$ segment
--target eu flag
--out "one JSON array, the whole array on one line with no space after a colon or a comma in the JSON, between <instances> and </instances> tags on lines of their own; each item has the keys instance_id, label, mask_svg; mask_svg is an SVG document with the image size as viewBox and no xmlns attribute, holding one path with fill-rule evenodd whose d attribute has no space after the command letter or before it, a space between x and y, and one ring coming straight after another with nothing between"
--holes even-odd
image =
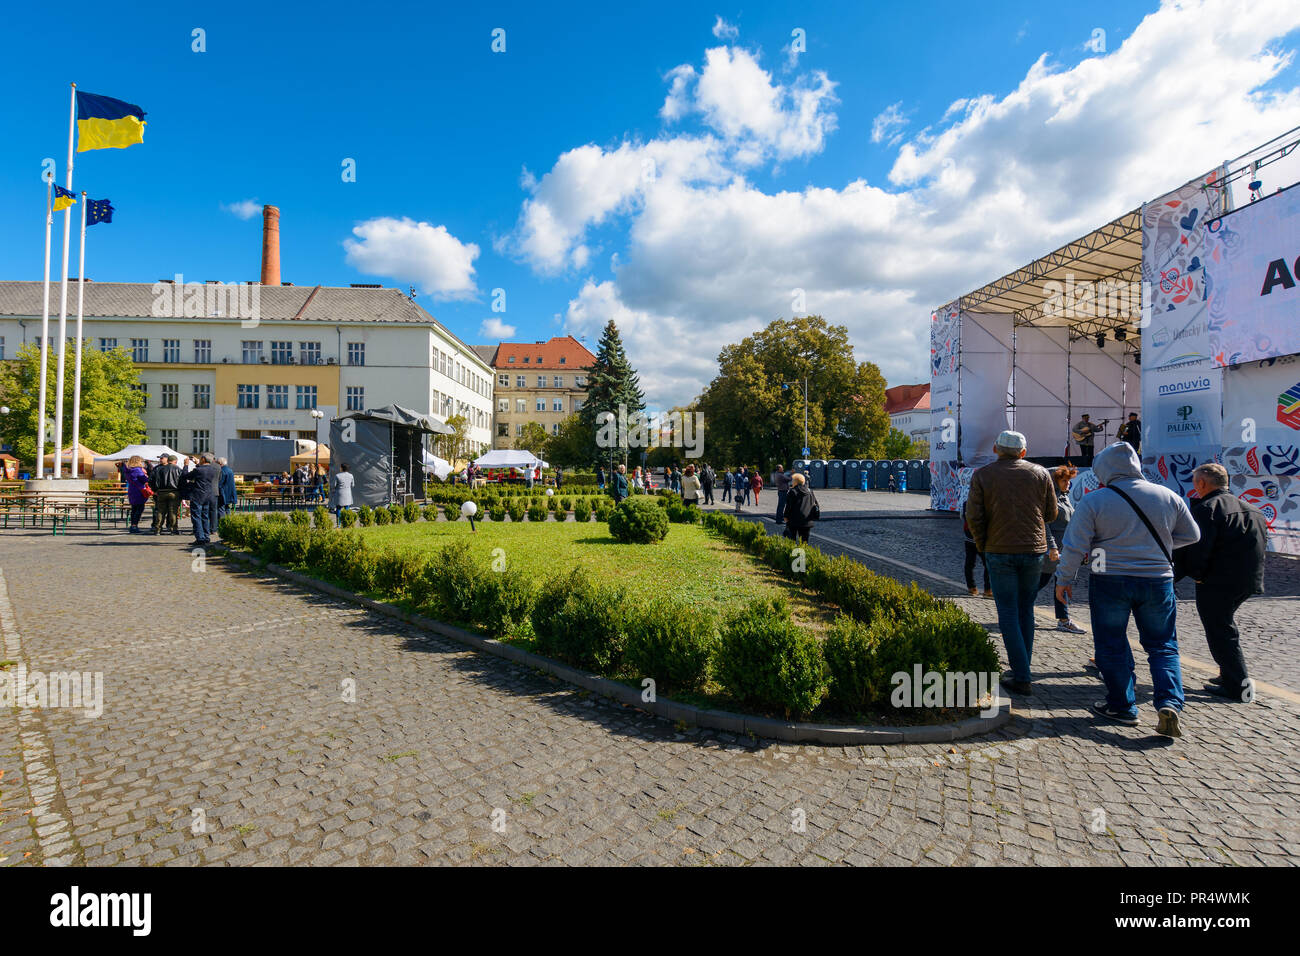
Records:
<instances>
[{"instance_id":1,"label":"eu flag","mask_svg":"<svg viewBox=\"0 0 1300 956\"><path fill-rule=\"evenodd\" d=\"M53 183L54 192L53 199L53 211L57 212L67 209L77 201L74 193Z\"/></svg>"},{"instance_id":2,"label":"eu flag","mask_svg":"<svg viewBox=\"0 0 1300 956\"><path fill-rule=\"evenodd\" d=\"M111 223L114 210L109 199L97 200L88 199L86 207L86 225L90 226L102 222Z\"/></svg>"},{"instance_id":3,"label":"eu flag","mask_svg":"<svg viewBox=\"0 0 1300 956\"><path fill-rule=\"evenodd\" d=\"M143 132L145 111L138 106L111 97L79 91L76 92L78 140L77 151L106 148L123 148L143 141Z\"/></svg>"}]
</instances>

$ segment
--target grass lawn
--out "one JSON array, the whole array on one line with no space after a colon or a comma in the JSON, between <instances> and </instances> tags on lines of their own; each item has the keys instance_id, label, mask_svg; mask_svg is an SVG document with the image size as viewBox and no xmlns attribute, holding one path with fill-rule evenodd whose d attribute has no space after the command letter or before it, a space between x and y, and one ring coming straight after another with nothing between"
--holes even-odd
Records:
<instances>
[{"instance_id":1,"label":"grass lawn","mask_svg":"<svg viewBox=\"0 0 1300 956\"><path fill-rule=\"evenodd\" d=\"M502 548L508 567L521 569L540 578L581 566L601 582L625 587L633 599L667 595L722 613L748 600L785 595L797 622L820 632L833 620L834 609L789 582L746 553L708 534L699 525L671 524L666 539L654 545L620 544L613 539L604 522L477 522L478 533L471 533L468 520L451 522L421 522L361 529L372 545L432 552L457 539L469 539L474 555L490 561L493 549Z\"/></svg>"}]
</instances>

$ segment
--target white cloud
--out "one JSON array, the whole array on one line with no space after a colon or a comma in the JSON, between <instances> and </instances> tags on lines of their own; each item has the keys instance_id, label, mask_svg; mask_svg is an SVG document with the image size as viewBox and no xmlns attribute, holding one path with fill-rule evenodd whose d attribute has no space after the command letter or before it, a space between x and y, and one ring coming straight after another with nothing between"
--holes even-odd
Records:
<instances>
[{"instance_id":1,"label":"white cloud","mask_svg":"<svg viewBox=\"0 0 1300 956\"><path fill-rule=\"evenodd\" d=\"M263 206L256 198L242 200L229 204L221 204L221 208L242 220L249 220L261 214Z\"/></svg>"},{"instance_id":2,"label":"white cloud","mask_svg":"<svg viewBox=\"0 0 1300 956\"><path fill-rule=\"evenodd\" d=\"M1248 18L1227 0L1179 0L1149 15L1119 47L1065 70L1042 58L1028 66L1019 85L1001 96L973 89L900 146L886 188L862 181L769 194L744 177L751 164L780 161L780 132L790 121L770 80L748 52L710 50L702 72L681 70L675 102L704 119L715 135L669 137L608 151L592 146L564 153L525 202L520 234L535 268L571 267L591 225L617 223L627 230L607 275L591 275L567 307L566 327L594 335L609 317L618 323L652 404L667 408L696 396L714 373L717 351L777 318L791 316L793 289L804 289L807 310L848 327L858 358L877 362L891 382L926 381L930 310L1001 275L1300 123L1300 89L1293 80L1273 88L1294 53L1279 44L1295 21L1287 13L1295 0L1263 0ZM639 183L639 161L647 155L679 156L674 173ZM551 232L523 228L533 221L554 225Z\"/></svg>"},{"instance_id":3,"label":"white cloud","mask_svg":"<svg viewBox=\"0 0 1300 956\"><path fill-rule=\"evenodd\" d=\"M513 337L516 331L516 326L510 325L495 316L483 320L479 329L480 336L490 340L504 340Z\"/></svg>"},{"instance_id":4,"label":"white cloud","mask_svg":"<svg viewBox=\"0 0 1300 956\"><path fill-rule=\"evenodd\" d=\"M720 39L728 40L735 39L739 33L739 28L725 21L719 14L712 29L713 36Z\"/></svg>"},{"instance_id":5,"label":"white cloud","mask_svg":"<svg viewBox=\"0 0 1300 956\"><path fill-rule=\"evenodd\" d=\"M476 293L473 262L481 250L475 243L462 243L444 227L404 218L379 217L362 222L353 229L354 237L344 240L347 263L362 273L392 278L401 282L413 282L424 292L438 299L471 299Z\"/></svg>"},{"instance_id":6,"label":"white cloud","mask_svg":"<svg viewBox=\"0 0 1300 956\"><path fill-rule=\"evenodd\" d=\"M887 140L890 147L895 146L903 137L902 130L908 125L909 121L903 114L901 108L901 102L891 105L875 117L872 124L871 141L877 143Z\"/></svg>"}]
</instances>

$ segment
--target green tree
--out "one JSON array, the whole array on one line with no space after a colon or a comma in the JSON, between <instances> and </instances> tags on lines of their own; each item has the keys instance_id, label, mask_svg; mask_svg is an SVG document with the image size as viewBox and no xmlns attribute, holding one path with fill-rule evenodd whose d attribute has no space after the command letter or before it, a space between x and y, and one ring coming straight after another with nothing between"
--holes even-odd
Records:
<instances>
[{"instance_id":1,"label":"green tree","mask_svg":"<svg viewBox=\"0 0 1300 956\"><path fill-rule=\"evenodd\" d=\"M547 438L543 451L539 452L553 467L582 468L592 464L589 445L589 433L583 424L579 415L575 413L564 420L560 425L559 432Z\"/></svg>"},{"instance_id":2,"label":"green tree","mask_svg":"<svg viewBox=\"0 0 1300 956\"><path fill-rule=\"evenodd\" d=\"M446 419L445 424L452 429L452 433L438 436L437 445L441 456L454 466L457 460L463 457L469 453L467 438L470 426L467 417L458 413Z\"/></svg>"},{"instance_id":3,"label":"green tree","mask_svg":"<svg viewBox=\"0 0 1300 956\"><path fill-rule=\"evenodd\" d=\"M80 442L101 454L109 454L128 444L144 441L145 424L140 414L145 402L138 389L139 373L124 347L105 352L84 344L82 354ZM37 424L40 364L40 351L33 343L20 348L12 361L0 362L0 405L9 406L10 414L0 416L0 441L13 446L13 454L23 462L34 465L37 457ZM56 417L57 356L52 351L48 356L46 398L47 436L46 454L53 450L53 423ZM71 446L74 399L74 353L65 356L64 423L64 446Z\"/></svg>"},{"instance_id":4,"label":"green tree","mask_svg":"<svg viewBox=\"0 0 1300 956\"><path fill-rule=\"evenodd\" d=\"M596 355L596 361L587 372L587 397L578 415L587 434L588 462L609 461L611 455L619 460L625 458L628 452L626 437L617 427L617 419L621 410L630 418L645 407L643 394L640 389L637 374L628 361L615 323L611 319L603 331ZM605 412L615 416L614 428L599 419ZM598 440L602 432L613 440L603 445Z\"/></svg>"},{"instance_id":5,"label":"green tree","mask_svg":"<svg viewBox=\"0 0 1300 956\"><path fill-rule=\"evenodd\" d=\"M529 421L524 425L522 433L515 440L513 447L518 450L527 450L538 456L542 455L548 441L548 437L544 426L535 421Z\"/></svg>"},{"instance_id":6,"label":"green tree","mask_svg":"<svg viewBox=\"0 0 1300 956\"><path fill-rule=\"evenodd\" d=\"M913 454L914 444L909 435L896 428L891 428L889 434L876 443L865 457L872 458L877 460L888 459L892 460L918 457Z\"/></svg>"},{"instance_id":7,"label":"green tree","mask_svg":"<svg viewBox=\"0 0 1300 956\"><path fill-rule=\"evenodd\" d=\"M808 379L807 433L812 458L861 458L889 432L889 419L884 410L884 379L874 362L855 363L846 327L830 325L818 315L777 321L739 343L727 347L719 354L719 372L695 404L705 417L705 457L714 462L741 462L765 467L798 458L804 443L804 377Z\"/></svg>"}]
</instances>

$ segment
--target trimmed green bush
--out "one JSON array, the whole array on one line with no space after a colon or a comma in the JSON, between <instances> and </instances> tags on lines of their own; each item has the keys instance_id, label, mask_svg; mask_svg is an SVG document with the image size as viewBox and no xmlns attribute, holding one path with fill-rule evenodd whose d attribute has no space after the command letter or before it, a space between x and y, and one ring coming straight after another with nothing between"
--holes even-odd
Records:
<instances>
[{"instance_id":1,"label":"trimmed green bush","mask_svg":"<svg viewBox=\"0 0 1300 956\"><path fill-rule=\"evenodd\" d=\"M393 503L388 506L388 510L390 515L390 524L399 525L403 523L405 519L405 512L403 506L397 503Z\"/></svg>"},{"instance_id":2,"label":"trimmed green bush","mask_svg":"<svg viewBox=\"0 0 1300 956\"><path fill-rule=\"evenodd\" d=\"M402 506L402 510L406 523L416 523L420 518L421 509L418 504L412 501Z\"/></svg>"},{"instance_id":3,"label":"trimmed green bush","mask_svg":"<svg viewBox=\"0 0 1300 956\"><path fill-rule=\"evenodd\" d=\"M585 498L580 498L573 504L573 512L575 521L585 523L589 521L591 516L591 507Z\"/></svg>"},{"instance_id":4,"label":"trimmed green bush","mask_svg":"<svg viewBox=\"0 0 1300 956\"><path fill-rule=\"evenodd\" d=\"M692 605L668 599L661 599L633 609L628 613L625 671L634 678L654 678L658 690L669 692L677 690L695 690L708 681L710 667L718 648L717 624L713 617Z\"/></svg>"},{"instance_id":5,"label":"trimmed green bush","mask_svg":"<svg viewBox=\"0 0 1300 956\"><path fill-rule=\"evenodd\" d=\"M437 567L436 592L440 607L455 620L472 623L475 607L475 585L478 578L487 573L486 566L477 563L471 555L468 542L459 540L442 548L430 562Z\"/></svg>"},{"instance_id":6,"label":"trimmed green bush","mask_svg":"<svg viewBox=\"0 0 1300 956\"><path fill-rule=\"evenodd\" d=\"M539 652L596 673L608 674L616 673L625 649L624 593L618 589L597 585L579 568L570 573L551 578L542 585L533 608L531 620Z\"/></svg>"},{"instance_id":7,"label":"trimmed green bush","mask_svg":"<svg viewBox=\"0 0 1300 956\"><path fill-rule=\"evenodd\" d=\"M313 526L318 529L327 529L334 527L334 520L327 507L323 505L319 505L312 511Z\"/></svg>"},{"instance_id":8,"label":"trimmed green bush","mask_svg":"<svg viewBox=\"0 0 1300 956\"><path fill-rule=\"evenodd\" d=\"M530 577L521 572L509 569L503 572L487 571L480 574L473 588L472 612L473 620L490 634L498 636L513 636L531 629L531 616L537 592L536 586Z\"/></svg>"},{"instance_id":9,"label":"trimmed green bush","mask_svg":"<svg viewBox=\"0 0 1300 956\"><path fill-rule=\"evenodd\" d=\"M662 540L667 534L669 523L667 514L655 505L652 499L646 498L637 499L629 498L619 504L609 517L610 532L617 541L625 543L651 544Z\"/></svg>"},{"instance_id":10,"label":"trimmed green bush","mask_svg":"<svg viewBox=\"0 0 1300 956\"><path fill-rule=\"evenodd\" d=\"M557 511L558 504L557 499L553 496L549 496L544 499L548 511L553 512Z\"/></svg>"},{"instance_id":11,"label":"trimmed green bush","mask_svg":"<svg viewBox=\"0 0 1300 956\"><path fill-rule=\"evenodd\" d=\"M729 693L750 705L783 713L787 718L808 716L820 704L828 689L827 669L818 639L795 624L784 598L770 601L753 601L728 616L723 625L717 664L717 680Z\"/></svg>"},{"instance_id":12,"label":"trimmed green bush","mask_svg":"<svg viewBox=\"0 0 1300 956\"><path fill-rule=\"evenodd\" d=\"M501 522L505 520L507 513L507 506L496 500L490 507L488 513L491 520L495 522Z\"/></svg>"},{"instance_id":13,"label":"trimmed green bush","mask_svg":"<svg viewBox=\"0 0 1300 956\"><path fill-rule=\"evenodd\" d=\"M568 513L573 508L573 500L567 496L563 497L559 498L558 509L562 512Z\"/></svg>"},{"instance_id":14,"label":"trimmed green bush","mask_svg":"<svg viewBox=\"0 0 1300 956\"><path fill-rule=\"evenodd\" d=\"M515 497L507 504L507 511L512 522L519 522L524 520L526 508L523 502L519 497Z\"/></svg>"},{"instance_id":15,"label":"trimmed green bush","mask_svg":"<svg viewBox=\"0 0 1300 956\"><path fill-rule=\"evenodd\" d=\"M373 513L373 519L376 526L385 526L390 524L392 516L390 510L385 507L376 507Z\"/></svg>"},{"instance_id":16,"label":"trimmed green bush","mask_svg":"<svg viewBox=\"0 0 1300 956\"><path fill-rule=\"evenodd\" d=\"M340 510L338 517L340 522L340 526L345 529L354 527L358 520L358 513L354 510L350 508L345 508Z\"/></svg>"},{"instance_id":17,"label":"trimmed green bush","mask_svg":"<svg viewBox=\"0 0 1300 956\"><path fill-rule=\"evenodd\" d=\"M374 524L375 521L373 509L367 505L361 505L357 511L359 523L363 527L368 527Z\"/></svg>"},{"instance_id":18,"label":"trimmed green bush","mask_svg":"<svg viewBox=\"0 0 1300 956\"><path fill-rule=\"evenodd\" d=\"M545 506L538 504L534 504L529 507L527 512L529 520L535 522L546 520L548 512Z\"/></svg>"},{"instance_id":19,"label":"trimmed green bush","mask_svg":"<svg viewBox=\"0 0 1300 956\"><path fill-rule=\"evenodd\" d=\"M428 504L421 508L421 513L425 521L434 522L437 520L438 512L438 506L435 504Z\"/></svg>"},{"instance_id":20,"label":"trimmed green bush","mask_svg":"<svg viewBox=\"0 0 1300 956\"><path fill-rule=\"evenodd\" d=\"M308 527L311 523L311 513L305 510L300 509L296 509L289 513L290 522L299 527Z\"/></svg>"}]
</instances>

